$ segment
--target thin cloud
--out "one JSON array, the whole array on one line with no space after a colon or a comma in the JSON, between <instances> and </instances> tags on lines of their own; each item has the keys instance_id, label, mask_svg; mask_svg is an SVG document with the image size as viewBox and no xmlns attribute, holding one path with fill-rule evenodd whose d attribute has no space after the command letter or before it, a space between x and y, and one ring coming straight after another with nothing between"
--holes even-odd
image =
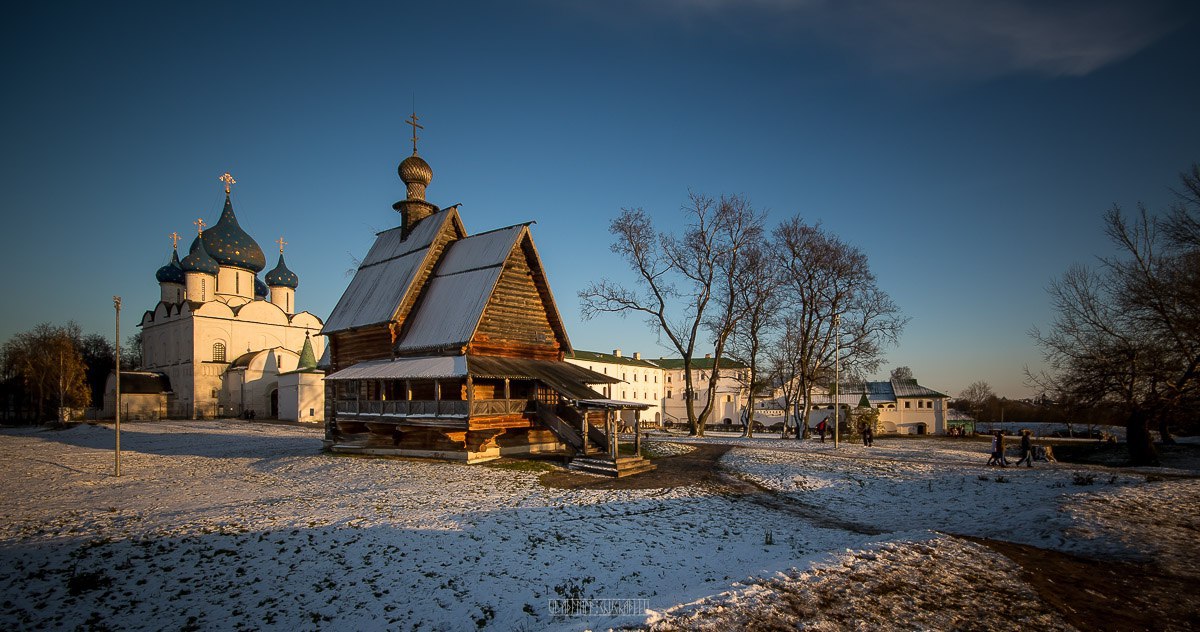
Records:
<instances>
[{"instance_id":1,"label":"thin cloud","mask_svg":"<svg viewBox=\"0 0 1200 632\"><path fill-rule=\"evenodd\" d=\"M870 67L889 73L979 78L1015 73L1031 73L1049 76L1083 76L1137 53L1179 26L1174 17L1180 7L1169 0L1126 2L1107 0L1048 2L1034 0L685 0L648 0L625 5L642 9L693 27L697 20L709 22L710 27L754 21L759 23L759 33L815 40L859 58Z\"/></svg>"}]
</instances>

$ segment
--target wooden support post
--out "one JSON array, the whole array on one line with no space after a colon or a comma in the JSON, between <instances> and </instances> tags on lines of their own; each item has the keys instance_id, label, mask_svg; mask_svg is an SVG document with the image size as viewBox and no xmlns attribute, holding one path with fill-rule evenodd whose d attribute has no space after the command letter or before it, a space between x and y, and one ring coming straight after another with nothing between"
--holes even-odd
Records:
<instances>
[{"instance_id":1,"label":"wooden support post","mask_svg":"<svg viewBox=\"0 0 1200 632\"><path fill-rule=\"evenodd\" d=\"M441 412L441 385L439 380L434 380L435 413L436 416L440 416Z\"/></svg>"},{"instance_id":2,"label":"wooden support post","mask_svg":"<svg viewBox=\"0 0 1200 632\"><path fill-rule=\"evenodd\" d=\"M467 374L466 381L466 392L467 404L468 418L470 418L473 409L474 399L474 389L472 377Z\"/></svg>"},{"instance_id":3,"label":"wooden support post","mask_svg":"<svg viewBox=\"0 0 1200 632\"><path fill-rule=\"evenodd\" d=\"M642 441L640 419L640 415L641 411L634 411L635 418L634 421L634 431L635 437L634 441L635 451L635 456L641 456L641 449Z\"/></svg>"},{"instance_id":4,"label":"wooden support post","mask_svg":"<svg viewBox=\"0 0 1200 632\"><path fill-rule=\"evenodd\" d=\"M586 457L588 453L589 427L588 413L586 409L582 409L580 431L582 439L582 454Z\"/></svg>"},{"instance_id":5,"label":"wooden support post","mask_svg":"<svg viewBox=\"0 0 1200 632\"><path fill-rule=\"evenodd\" d=\"M609 448L610 456L614 461L617 459L619 452L617 429L617 423L615 418L616 412L609 412L607 427L608 425Z\"/></svg>"}]
</instances>

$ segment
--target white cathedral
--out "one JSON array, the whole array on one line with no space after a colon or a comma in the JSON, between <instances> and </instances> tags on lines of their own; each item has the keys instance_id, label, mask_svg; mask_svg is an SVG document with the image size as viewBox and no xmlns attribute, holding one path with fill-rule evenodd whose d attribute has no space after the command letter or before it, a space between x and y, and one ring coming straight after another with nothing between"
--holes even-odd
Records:
<instances>
[{"instance_id":1,"label":"white cathedral","mask_svg":"<svg viewBox=\"0 0 1200 632\"><path fill-rule=\"evenodd\" d=\"M239 226L229 195L234 179L227 173L222 176L226 191L225 205L217 223L206 230L204 220L197 220L198 233L182 261L177 254L178 234L171 235L175 249L169 262L155 273L161 291L159 303L141 317L142 365L138 371L121 373L122 418L201 418L246 416L312 422L324 420L323 372L316 367L325 347L321 320L307 311L296 312L295 294L300 279L284 263L282 237L278 262L260 281L258 275L267 265L262 248ZM104 415L115 413L115 380L111 376L105 395Z\"/></svg>"}]
</instances>

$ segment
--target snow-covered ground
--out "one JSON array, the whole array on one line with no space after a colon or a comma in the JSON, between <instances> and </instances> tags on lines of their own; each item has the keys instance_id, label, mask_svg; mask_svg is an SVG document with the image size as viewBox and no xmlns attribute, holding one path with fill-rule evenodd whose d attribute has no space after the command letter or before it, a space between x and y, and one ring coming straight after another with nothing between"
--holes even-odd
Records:
<instances>
[{"instance_id":1,"label":"snow-covered ground","mask_svg":"<svg viewBox=\"0 0 1200 632\"><path fill-rule=\"evenodd\" d=\"M709 485L651 489L547 488L529 468L338 456L322 453L318 428L231 421L130 423L122 426L122 477L113 477L113 428L87 425L68 430L10 429L0 431L4 518L0 523L0 629L62 628L165 629L580 629L619 626L702 627L711 611L786 609L783 620L827 630L847 625L805 601L825 597L850 601L856 627L963 628L965 616L987 606L1018 609L1018 619L1042 630L1070 627L1039 602L1005 557L955 535L988 537L1076 553L1156 559L1175 573L1200 579L1193 544L1200 514L1200 481L1164 469L1152 475L1040 463L1033 468L988 469L984 443L943 440L877 440L876 446L718 437L703 440L734 445L720 462L729 480L762 492L748 495ZM555 617L550 599L645 599L640 616ZM649 443L658 455L684 454L695 448L684 438ZM939 608L923 607L918 595L937 596ZM961 587L990 586L986 596Z\"/></svg>"}]
</instances>

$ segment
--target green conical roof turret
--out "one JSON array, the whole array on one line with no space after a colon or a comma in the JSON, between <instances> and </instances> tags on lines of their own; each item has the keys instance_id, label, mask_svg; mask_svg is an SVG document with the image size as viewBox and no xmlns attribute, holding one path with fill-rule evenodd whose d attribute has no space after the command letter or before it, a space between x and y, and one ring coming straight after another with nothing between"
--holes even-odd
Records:
<instances>
[{"instance_id":1,"label":"green conical roof turret","mask_svg":"<svg viewBox=\"0 0 1200 632\"><path fill-rule=\"evenodd\" d=\"M306 337L300 355L298 363L297 370L315 370L317 367L317 362L309 335L306 331Z\"/></svg>"}]
</instances>

